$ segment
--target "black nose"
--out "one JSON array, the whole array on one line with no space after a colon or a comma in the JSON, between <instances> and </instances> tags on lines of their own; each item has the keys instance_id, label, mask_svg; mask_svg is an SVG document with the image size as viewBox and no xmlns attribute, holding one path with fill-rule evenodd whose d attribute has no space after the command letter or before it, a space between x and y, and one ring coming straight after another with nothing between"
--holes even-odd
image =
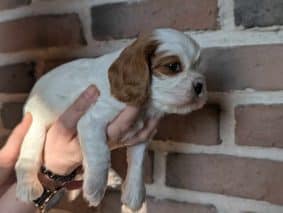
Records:
<instances>
[{"instance_id":1,"label":"black nose","mask_svg":"<svg viewBox=\"0 0 283 213\"><path fill-rule=\"evenodd\" d=\"M196 82L193 86L194 90L196 94L196 95L200 95L202 93L203 89L203 83L199 82Z\"/></svg>"}]
</instances>

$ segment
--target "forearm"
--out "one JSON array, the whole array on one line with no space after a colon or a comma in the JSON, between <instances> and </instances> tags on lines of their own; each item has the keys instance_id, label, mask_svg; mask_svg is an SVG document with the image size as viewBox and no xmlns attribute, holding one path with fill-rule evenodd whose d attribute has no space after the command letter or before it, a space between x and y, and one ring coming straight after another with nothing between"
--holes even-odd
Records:
<instances>
[{"instance_id":1,"label":"forearm","mask_svg":"<svg viewBox=\"0 0 283 213\"><path fill-rule=\"evenodd\" d=\"M6 192L6 193L1 196L0 199L0 210L6 213L33 213L37 211L32 203L28 204L22 202L16 199L16 184L13 184Z\"/></svg>"}]
</instances>

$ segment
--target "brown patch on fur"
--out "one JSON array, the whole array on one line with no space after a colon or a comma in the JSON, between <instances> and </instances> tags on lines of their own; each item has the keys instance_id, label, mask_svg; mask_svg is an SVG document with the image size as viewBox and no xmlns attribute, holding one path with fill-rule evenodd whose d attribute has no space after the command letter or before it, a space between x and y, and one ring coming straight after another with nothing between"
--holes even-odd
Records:
<instances>
[{"instance_id":1,"label":"brown patch on fur","mask_svg":"<svg viewBox=\"0 0 283 213\"><path fill-rule=\"evenodd\" d=\"M150 92L150 85L151 75L150 71L151 63L151 57L159 43L150 36L145 36L138 39L124 50L122 52L115 62L110 66L108 73L110 84L111 94L116 98L121 101L130 105L138 106L144 104L147 100L149 96Z\"/></svg>"},{"instance_id":2,"label":"brown patch on fur","mask_svg":"<svg viewBox=\"0 0 283 213\"><path fill-rule=\"evenodd\" d=\"M179 57L177 55L165 56L163 55L165 54L157 54L152 60L152 66L153 74L157 76L165 75L168 76L172 76L176 75L182 71L183 69L183 67ZM173 72L169 69L168 65L173 64L176 63L180 64L181 68L181 71L179 72Z\"/></svg>"}]
</instances>

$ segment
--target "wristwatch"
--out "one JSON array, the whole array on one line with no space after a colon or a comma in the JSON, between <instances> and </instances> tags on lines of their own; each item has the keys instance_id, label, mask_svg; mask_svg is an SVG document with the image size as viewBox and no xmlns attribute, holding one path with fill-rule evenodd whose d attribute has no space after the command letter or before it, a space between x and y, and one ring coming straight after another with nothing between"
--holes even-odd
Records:
<instances>
[{"instance_id":1,"label":"wristwatch","mask_svg":"<svg viewBox=\"0 0 283 213\"><path fill-rule=\"evenodd\" d=\"M40 197L33 201L35 205L36 208L38 208L40 213L45 213L56 205L61 199L64 195L65 191L64 188L62 188L55 190L50 190L44 187L44 191Z\"/></svg>"},{"instance_id":2,"label":"wristwatch","mask_svg":"<svg viewBox=\"0 0 283 213\"><path fill-rule=\"evenodd\" d=\"M44 190L40 197L33 201L36 207L39 209L40 213L45 213L57 204L63 196L65 192L64 188L65 184L73 180L75 177L77 173L81 168L81 167L78 168L68 175L65 176L56 174L49 170L45 167L41 166L40 170L39 177L44 186Z\"/></svg>"}]
</instances>

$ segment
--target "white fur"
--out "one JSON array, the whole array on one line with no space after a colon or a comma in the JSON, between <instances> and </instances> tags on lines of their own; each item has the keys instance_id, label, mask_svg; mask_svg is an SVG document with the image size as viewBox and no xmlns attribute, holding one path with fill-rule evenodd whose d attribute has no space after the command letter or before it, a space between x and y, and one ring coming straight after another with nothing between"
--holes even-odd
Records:
<instances>
[{"instance_id":1,"label":"white fur","mask_svg":"<svg viewBox=\"0 0 283 213\"><path fill-rule=\"evenodd\" d=\"M98 205L103 197L106 187L108 171L110 164L110 152L107 146L105 131L107 125L126 105L115 99L110 93L110 87L108 79L108 70L110 66L118 57L122 50L94 59L82 59L60 66L40 79L34 87L24 108L24 112L31 112L34 122L24 140L19 158L16 167L16 171L18 180L17 195L21 200L30 201L41 195L42 187L36 175L41 164L41 157L44 141L46 128L91 84L95 84L100 91L100 96L96 104L91 106L87 112L83 115L78 123L77 128L83 155L84 177L83 194L93 207ZM128 136L142 128L144 118L156 116L161 116L165 113L187 113L200 107L204 104L206 95L205 91L197 98L191 86L194 81L204 82L203 76L193 70L191 66L199 56L200 52L198 45L192 39L180 32L168 29L154 30L154 38L161 42L156 53L166 50L167 54L178 55L185 67L185 71L173 77L164 76L160 77L152 76L151 89L151 97L145 115L141 119L138 126L128 133ZM139 209L144 199L145 191L143 180L143 160L148 142L146 141L142 144L128 148L127 154L129 166L127 176L123 187L122 202L133 209Z\"/></svg>"}]
</instances>

